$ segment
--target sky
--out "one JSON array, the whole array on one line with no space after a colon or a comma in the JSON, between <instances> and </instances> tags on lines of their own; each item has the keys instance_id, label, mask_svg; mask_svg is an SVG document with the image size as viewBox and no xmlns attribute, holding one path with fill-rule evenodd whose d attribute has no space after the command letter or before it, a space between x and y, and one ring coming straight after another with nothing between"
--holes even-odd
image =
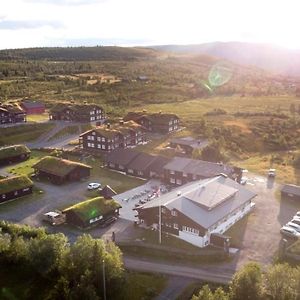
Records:
<instances>
[{"instance_id":1,"label":"sky","mask_svg":"<svg viewBox=\"0 0 300 300\"><path fill-rule=\"evenodd\" d=\"M300 40L299 36L300 20L299 16L300 0L165 0L8 0L2 0L0 6L0 49L53 46L83 46L106 45L133 46L176 44L197 44L216 41L236 41L274 44L288 48L300 49Z\"/></svg>"}]
</instances>

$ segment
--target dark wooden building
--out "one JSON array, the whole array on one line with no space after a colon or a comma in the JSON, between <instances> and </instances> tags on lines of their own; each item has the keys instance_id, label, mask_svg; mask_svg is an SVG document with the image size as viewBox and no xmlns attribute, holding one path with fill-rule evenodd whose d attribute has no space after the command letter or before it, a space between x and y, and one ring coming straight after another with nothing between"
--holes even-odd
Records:
<instances>
[{"instance_id":1,"label":"dark wooden building","mask_svg":"<svg viewBox=\"0 0 300 300\"><path fill-rule=\"evenodd\" d=\"M146 138L145 131L142 126L133 121L124 122L120 120L120 122L112 125L110 124L100 126L94 129L88 131L80 135L79 142L82 149L93 151L109 152L115 149L121 148L125 149L130 147L134 147L145 142Z\"/></svg>"},{"instance_id":2,"label":"dark wooden building","mask_svg":"<svg viewBox=\"0 0 300 300\"><path fill-rule=\"evenodd\" d=\"M14 146L1 147L0 150L0 165L5 165L13 163L22 161L27 160L30 156L31 151L29 150L27 146L23 145L12 145Z\"/></svg>"},{"instance_id":3,"label":"dark wooden building","mask_svg":"<svg viewBox=\"0 0 300 300\"><path fill-rule=\"evenodd\" d=\"M33 100L23 100L20 104L20 105L26 113L27 115L30 114L41 114L45 112L45 104L41 102Z\"/></svg>"},{"instance_id":4,"label":"dark wooden building","mask_svg":"<svg viewBox=\"0 0 300 300\"><path fill-rule=\"evenodd\" d=\"M105 120L105 116L103 108L97 105L93 104L85 104L63 103L59 103L50 109L49 115L49 119L52 120L73 121L76 122L97 122Z\"/></svg>"},{"instance_id":5,"label":"dark wooden building","mask_svg":"<svg viewBox=\"0 0 300 300\"><path fill-rule=\"evenodd\" d=\"M33 182L26 176L13 176L15 177L10 177L2 179L0 179L0 203L27 195L32 193Z\"/></svg>"},{"instance_id":6,"label":"dark wooden building","mask_svg":"<svg viewBox=\"0 0 300 300\"><path fill-rule=\"evenodd\" d=\"M150 132L164 134L170 133L176 131L180 128L180 123L178 115L167 113L158 112L160 113L135 112L130 112L124 117L124 121L127 121L132 120L143 126L145 128Z\"/></svg>"},{"instance_id":7,"label":"dark wooden building","mask_svg":"<svg viewBox=\"0 0 300 300\"><path fill-rule=\"evenodd\" d=\"M26 122L26 113L17 102L12 104L0 104L0 124L20 123L22 123Z\"/></svg>"},{"instance_id":8,"label":"dark wooden building","mask_svg":"<svg viewBox=\"0 0 300 300\"><path fill-rule=\"evenodd\" d=\"M238 181L241 176L242 172L240 168L233 167L222 163L217 163L199 160L182 157L174 157L169 163L164 166L164 178L165 182L170 184L177 185L181 185L193 181L201 179L210 178L216 176L220 174L225 174L230 178Z\"/></svg>"},{"instance_id":9,"label":"dark wooden building","mask_svg":"<svg viewBox=\"0 0 300 300\"><path fill-rule=\"evenodd\" d=\"M287 199L291 200L300 201L300 186L289 184L287 184L283 186L281 190L281 198L283 199Z\"/></svg>"},{"instance_id":10,"label":"dark wooden building","mask_svg":"<svg viewBox=\"0 0 300 300\"><path fill-rule=\"evenodd\" d=\"M32 167L34 170L36 175L40 178L46 179L55 184L60 184L68 182L77 181L81 180L83 178L90 176L91 167L87 165L80 163L64 159L54 157L50 156L46 156L34 165Z\"/></svg>"},{"instance_id":11,"label":"dark wooden building","mask_svg":"<svg viewBox=\"0 0 300 300\"><path fill-rule=\"evenodd\" d=\"M97 197L74 205L68 208L63 211L66 215L66 222L75 226L82 228L87 228L98 225L104 224L106 220L110 218L119 216L119 210L121 207L119 203L113 200L104 199L103 197Z\"/></svg>"}]
</instances>

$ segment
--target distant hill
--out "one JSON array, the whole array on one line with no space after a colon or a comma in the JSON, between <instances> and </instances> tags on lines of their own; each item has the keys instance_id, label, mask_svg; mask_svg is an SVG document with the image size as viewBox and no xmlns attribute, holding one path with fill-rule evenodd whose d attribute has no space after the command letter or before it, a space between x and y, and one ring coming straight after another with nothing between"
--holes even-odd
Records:
<instances>
[{"instance_id":1,"label":"distant hill","mask_svg":"<svg viewBox=\"0 0 300 300\"><path fill-rule=\"evenodd\" d=\"M155 46L150 48L158 50L178 53L201 54L206 54L229 60L239 64L256 66L279 74L291 76L300 76L300 50L293 50L274 46L266 44L260 44L237 42L213 42L215 43L210 43L195 45L173 45Z\"/></svg>"},{"instance_id":2,"label":"distant hill","mask_svg":"<svg viewBox=\"0 0 300 300\"><path fill-rule=\"evenodd\" d=\"M158 51L148 48L132 48L109 46L104 47L100 46L96 47L64 47L32 48L18 49L0 50L0 60L13 60L17 59L38 60L72 61L112 60L116 61L119 60L133 60L141 58L155 57Z\"/></svg>"}]
</instances>

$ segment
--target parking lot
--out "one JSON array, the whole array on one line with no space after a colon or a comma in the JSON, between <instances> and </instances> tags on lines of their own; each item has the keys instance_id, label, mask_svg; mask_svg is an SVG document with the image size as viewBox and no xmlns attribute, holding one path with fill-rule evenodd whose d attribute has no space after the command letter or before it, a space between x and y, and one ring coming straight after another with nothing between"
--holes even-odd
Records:
<instances>
[{"instance_id":1,"label":"parking lot","mask_svg":"<svg viewBox=\"0 0 300 300\"><path fill-rule=\"evenodd\" d=\"M229 230L227 233L236 235L234 239L238 242L238 246L241 250L233 263L239 268L243 264L248 261L257 261L266 264L271 264L278 249L282 237L280 233L280 228L292 219L294 215L300 208L300 204L280 199L280 186L275 180L249 173L247 175L248 179L245 187L257 193L258 195L254 200L256 206L252 213Z\"/></svg>"}]
</instances>

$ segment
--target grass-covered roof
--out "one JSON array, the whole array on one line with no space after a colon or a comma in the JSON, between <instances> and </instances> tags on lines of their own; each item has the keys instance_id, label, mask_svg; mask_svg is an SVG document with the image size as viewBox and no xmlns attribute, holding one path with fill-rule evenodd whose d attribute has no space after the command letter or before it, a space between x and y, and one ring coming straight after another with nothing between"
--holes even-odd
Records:
<instances>
[{"instance_id":1,"label":"grass-covered roof","mask_svg":"<svg viewBox=\"0 0 300 300\"><path fill-rule=\"evenodd\" d=\"M74 205L64 210L64 212L73 211L81 220L86 221L109 213L114 211L115 209L120 208L121 208L120 204L114 200L107 200L102 197L97 197L82 202Z\"/></svg>"},{"instance_id":2,"label":"grass-covered roof","mask_svg":"<svg viewBox=\"0 0 300 300\"><path fill-rule=\"evenodd\" d=\"M4 179L0 179L0 194L2 194L25 188L33 186L33 183L27 176L23 175L22 176L18 176L10 177Z\"/></svg>"},{"instance_id":3,"label":"grass-covered roof","mask_svg":"<svg viewBox=\"0 0 300 300\"><path fill-rule=\"evenodd\" d=\"M23 145L12 145L14 146L1 147L0 150L0 159L7 159L18 156L24 154L28 154L31 152L28 148L27 146Z\"/></svg>"},{"instance_id":4,"label":"grass-covered roof","mask_svg":"<svg viewBox=\"0 0 300 300\"><path fill-rule=\"evenodd\" d=\"M91 169L91 166L90 166L80 163L68 160L50 156L46 156L39 161L34 165L32 166L33 168L53 175L60 176L64 176L68 174L73 170L78 167L87 168Z\"/></svg>"},{"instance_id":5,"label":"grass-covered roof","mask_svg":"<svg viewBox=\"0 0 300 300\"><path fill-rule=\"evenodd\" d=\"M84 114L90 114L90 111L96 108L97 109L102 109L101 107L95 104L88 103L84 104L70 103L58 103L49 110L54 113L57 112L62 112L66 109L68 108L70 110L75 112L73 113Z\"/></svg>"}]
</instances>

